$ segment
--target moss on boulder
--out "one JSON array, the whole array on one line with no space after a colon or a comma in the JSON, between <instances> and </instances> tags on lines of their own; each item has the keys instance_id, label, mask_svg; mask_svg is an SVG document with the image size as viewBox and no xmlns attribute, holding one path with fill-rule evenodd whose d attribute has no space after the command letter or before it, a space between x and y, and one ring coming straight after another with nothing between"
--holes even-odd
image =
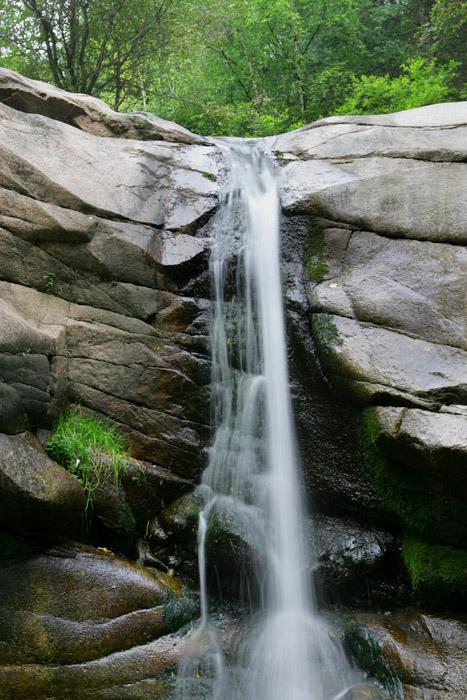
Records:
<instances>
[{"instance_id":1,"label":"moss on boulder","mask_svg":"<svg viewBox=\"0 0 467 700\"><path fill-rule=\"evenodd\" d=\"M415 537L409 536L404 540L402 549L404 561L406 565L414 591L423 603L456 609L466 609L467 603L467 551L445 546L431 544Z\"/></svg>"}]
</instances>

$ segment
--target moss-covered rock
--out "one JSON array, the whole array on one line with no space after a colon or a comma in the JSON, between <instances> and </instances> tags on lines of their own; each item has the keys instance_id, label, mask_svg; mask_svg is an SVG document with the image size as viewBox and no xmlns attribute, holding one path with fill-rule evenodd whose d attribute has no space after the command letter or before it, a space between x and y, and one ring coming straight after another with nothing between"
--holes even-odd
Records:
<instances>
[{"instance_id":1,"label":"moss-covered rock","mask_svg":"<svg viewBox=\"0 0 467 700\"><path fill-rule=\"evenodd\" d=\"M421 601L429 605L436 605L453 609L460 609L465 610L467 606L467 551L439 545L434 545L414 537L408 537L404 540L402 549L404 561L406 565L414 591Z\"/></svg>"},{"instance_id":2,"label":"moss-covered rock","mask_svg":"<svg viewBox=\"0 0 467 700\"><path fill-rule=\"evenodd\" d=\"M416 609L408 609L386 614L364 613L354 613L347 620L345 627L345 640L360 667L382 683L392 699L401 697L412 700L424 698L436 700L456 700L467 696L467 679L465 673L465 664L467 649L467 628L465 620L452 617L428 615Z\"/></svg>"},{"instance_id":3,"label":"moss-covered rock","mask_svg":"<svg viewBox=\"0 0 467 700\"><path fill-rule=\"evenodd\" d=\"M0 700L32 700L46 698L56 700L109 697L154 698L150 681L158 681L162 693L166 674L173 671L180 654L181 639L165 635L197 617L196 597L183 589L176 578L122 560L105 550L74 544L66 544L52 549L27 553L23 551L17 559L0 562ZM118 694L118 688L140 684L139 694Z\"/></svg>"},{"instance_id":4,"label":"moss-covered rock","mask_svg":"<svg viewBox=\"0 0 467 700\"><path fill-rule=\"evenodd\" d=\"M326 261L324 253L324 233L321 231L314 231L312 236L305 249L304 257L308 279L313 282L321 282L329 271L329 267Z\"/></svg>"},{"instance_id":5,"label":"moss-covered rock","mask_svg":"<svg viewBox=\"0 0 467 700\"><path fill-rule=\"evenodd\" d=\"M337 327L333 320L332 316L328 314L323 314L314 314L312 318L312 327L315 340L316 341L320 352L324 354L328 353L337 346L342 345L342 341L339 335Z\"/></svg>"},{"instance_id":6,"label":"moss-covered rock","mask_svg":"<svg viewBox=\"0 0 467 700\"><path fill-rule=\"evenodd\" d=\"M467 533L465 502L453 496L448 487L444 488L442 480L437 479L429 473L392 462L386 451L377 407L369 407L363 411L363 423L361 435L361 450L364 461L383 501L388 517L408 532L413 532L434 541L456 545L462 543Z\"/></svg>"}]
</instances>

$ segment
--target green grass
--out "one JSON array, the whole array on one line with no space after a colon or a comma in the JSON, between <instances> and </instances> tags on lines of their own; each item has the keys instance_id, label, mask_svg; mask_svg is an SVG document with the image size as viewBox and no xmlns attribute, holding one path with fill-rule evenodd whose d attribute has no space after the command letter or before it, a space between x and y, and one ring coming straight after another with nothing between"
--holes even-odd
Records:
<instances>
[{"instance_id":1,"label":"green grass","mask_svg":"<svg viewBox=\"0 0 467 700\"><path fill-rule=\"evenodd\" d=\"M50 456L76 477L84 487L86 495L85 513L89 513L93 502L93 493L98 486L102 475L112 475L118 487L126 470L125 461L127 454L123 439L113 426L92 416L84 414L75 408L62 414L47 442L47 450ZM102 460L103 454L111 459Z\"/></svg>"}]
</instances>

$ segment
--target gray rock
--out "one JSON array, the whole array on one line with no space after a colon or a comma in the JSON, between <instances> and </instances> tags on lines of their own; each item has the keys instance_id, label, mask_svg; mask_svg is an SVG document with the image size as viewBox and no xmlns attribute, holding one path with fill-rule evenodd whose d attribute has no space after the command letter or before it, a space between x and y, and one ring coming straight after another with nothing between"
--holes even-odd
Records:
<instances>
[{"instance_id":1,"label":"gray rock","mask_svg":"<svg viewBox=\"0 0 467 700\"><path fill-rule=\"evenodd\" d=\"M36 534L41 533L46 537L59 537L74 531L79 532L85 502L84 491L77 479L63 468L48 458L39 443L31 434L22 433L14 436L0 434L0 520L3 526Z\"/></svg>"},{"instance_id":2,"label":"gray rock","mask_svg":"<svg viewBox=\"0 0 467 700\"><path fill-rule=\"evenodd\" d=\"M156 140L194 144L206 143L205 139L192 133L178 125L149 113L139 113L131 114L114 112L102 100L86 95L67 92L50 84L27 78L11 70L0 68L0 100L17 110L42 115L69 124L94 135L144 140Z\"/></svg>"},{"instance_id":3,"label":"gray rock","mask_svg":"<svg viewBox=\"0 0 467 700\"><path fill-rule=\"evenodd\" d=\"M458 246L420 241L394 240L369 232L326 229L318 237L320 249L317 261L322 263L323 281L311 279L309 296L312 310L342 315L381 326L432 342L466 349L464 291L467 266L467 250Z\"/></svg>"},{"instance_id":4,"label":"gray rock","mask_svg":"<svg viewBox=\"0 0 467 700\"><path fill-rule=\"evenodd\" d=\"M399 158L374 156L366 158L330 161L320 159L289 162L282 167L282 201L287 212L315 214L336 222L345 222L357 228L369 230L395 237L458 243L467 243L467 215L463 184L467 168L467 164L454 162L429 162Z\"/></svg>"},{"instance_id":5,"label":"gray rock","mask_svg":"<svg viewBox=\"0 0 467 700\"><path fill-rule=\"evenodd\" d=\"M170 229L188 228L213 211L217 204L218 184L203 173L219 174L216 159L219 153L216 148L208 146L193 146L163 142L142 142L98 137L41 116L22 114L0 103L0 121L1 125L0 156L3 162L0 186L53 204L91 214L119 217Z\"/></svg>"},{"instance_id":6,"label":"gray rock","mask_svg":"<svg viewBox=\"0 0 467 700\"><path fill-rule=\"evenodd\" d=\"M380 407L377 410L378 420L382 430L381 443L397 463L426 471L449 483L455 493L467 496L466 472L467 468L467 418L462 414L437 413L415 409Z\"/></svg>"},{"instance_id":7,"label":"gray rock","mask_svg":"<svg viewBox=\"0 0 467 700\"><path fill-rule=\"evenodd\" d=\"M314 325L316 338L326 370L340 382L357 402L365 403L386 396L392 396L417 405L417 398L440 405L447 399L461 402L466 400L467 385L464 380L467 353L459 349L410 337L381 327L338 316L320 316Z\"/></svg>"},{"instance_id":8,"label":"gray rock","mask_svg":"<svg viewBox=\"0 0 467 700\"><path fill-rule=\"evenodd\" d=\"M280 136L273 140L271 147L282 161L298 159L304 161L315 159L332 160L367 158L371 156L394 158L410 158L435 162L454 161L465 161L467 154L466 141L467 127L457 125L455 129L445 128L410 128L404 127L388 128L389 124L373 124L364 125L357 122L335 122L331 120L319 121L307 127Z\"/></svg>"},{"instance_id":9,"label":"gray rock","mask_svg":"<svg viewBox=\"0 0 467 700\"><path fill-rule=\"evenodd\" d=\"M379 125L397 127L405 127L428 128L444 127L449 128L467 124L467 102L459 102L455 103L443 103L425 106L388 114L380 115L335 116L316 122L317 124L328 123L342 123Z\"/></svg>"}]
</instances>

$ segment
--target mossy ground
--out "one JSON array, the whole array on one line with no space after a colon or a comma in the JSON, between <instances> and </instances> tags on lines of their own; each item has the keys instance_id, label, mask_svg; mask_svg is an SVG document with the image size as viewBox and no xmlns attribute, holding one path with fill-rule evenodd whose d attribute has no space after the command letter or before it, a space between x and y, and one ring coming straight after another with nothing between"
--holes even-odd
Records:
<instances>
[{"instance_id":1,"label":"mossy ground","mask_svg":"<svg viewBox=\"0 0 467 700\"><path fill-rule=\"evenodd\" d=\"M60 416L54 429L47 441L47 450L50 456L76 476L85 489L86 495L86 513L92 508L93 493L98 486L102 474L111 474L117 487L125 473L126 468L125 464L126 450L123 439L112 425L89 415L83 413L77 408L73 408ZM104 462L99 459L99 453L107 455L111 459Z\"/></svg>"}]
</instances>

